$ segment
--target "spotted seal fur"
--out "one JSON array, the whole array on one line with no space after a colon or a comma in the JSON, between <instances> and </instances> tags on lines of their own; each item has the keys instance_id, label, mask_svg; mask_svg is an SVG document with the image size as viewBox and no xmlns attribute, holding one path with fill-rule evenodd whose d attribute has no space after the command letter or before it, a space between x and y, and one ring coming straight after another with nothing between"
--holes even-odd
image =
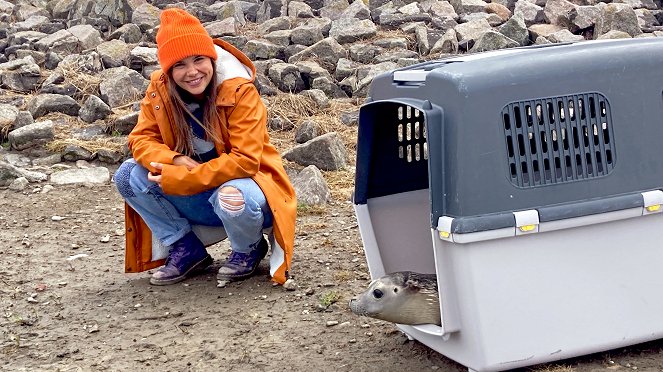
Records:
<instances>
[{"instance_id":1,"label":"spotted seal fur","mask_svg":"<svg viewBox=\"0 0 663 372\"><path fill-rule=\"evenodd\" d=\"M441 318L436 274L422 274L409 271L401 271L392 273L381 277L371 282L367 290L363 293L351 299L349 305L353 313L362 316L366 316L400 324L414 325L421 324L434 324L441 325Z\"/></svg>"}]
</instances>

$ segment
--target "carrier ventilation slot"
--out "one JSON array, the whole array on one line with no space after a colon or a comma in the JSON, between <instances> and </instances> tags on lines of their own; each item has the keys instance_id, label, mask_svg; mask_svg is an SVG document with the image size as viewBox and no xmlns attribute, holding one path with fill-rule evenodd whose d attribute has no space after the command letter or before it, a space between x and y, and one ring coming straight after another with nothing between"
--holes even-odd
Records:
<instances>
[{"instance_id":1,"label":"carrier ventilation slot","mask_svg":"<svg viewBox=\"0 0 663 372\"><path fill-rule=\"evenodd\" d=\"M531 187L540 185L553 184L600 177L609 174L614 167L615 155L614 142L610 106L606 98L598 93L587 93L511 103L503 108L501 120L505 134L509 167L509 178L514 185L521 187Z\"/></svg>"},{"instance_id":2,"label":"carrier ventilation slot","mask_svg":"<svg viewBox=\"0 0 663 372\"><path fill-rule=\"evenodd\" d=\"M397 127L398 157L408 162L412 162L427 161L428 157L428 149L426 140L427 136L423 113L419 110L413 107L406 105L399 105L397 108L397 115L398 123Z\"/></svg>"}]
</instances>

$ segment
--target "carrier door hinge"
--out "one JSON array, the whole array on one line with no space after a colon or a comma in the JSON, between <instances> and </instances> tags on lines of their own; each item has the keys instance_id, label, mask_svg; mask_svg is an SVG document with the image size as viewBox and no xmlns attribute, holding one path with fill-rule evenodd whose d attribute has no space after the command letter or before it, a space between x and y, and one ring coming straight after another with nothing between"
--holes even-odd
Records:
<instances>
[{"instance_id":1,"label":"carrier door hinge","mask_svg":"<svg viewBox=\"0 0 663 372\"><path fill-rule=\"evenodd\" d=\"M663 210L662 206L663 204L663 191L659 190L654 190L652 191L642 192L643 200L644 204L643 205L643 215L653 214L657 213L661 213Z\"/></svg>"},{"instance_id":2,"label":"carrier door hinge","mask_svg":"<svg viewBox=\"0 0 663 372\"><path fill-rule=\"evenodd\" d=\"M535 233L539 231L539 216L537 210L526 210L524 211L511 212L514 214L516 226L516 235L522 235L531 233Z\"/></svg>"}]
</instances>

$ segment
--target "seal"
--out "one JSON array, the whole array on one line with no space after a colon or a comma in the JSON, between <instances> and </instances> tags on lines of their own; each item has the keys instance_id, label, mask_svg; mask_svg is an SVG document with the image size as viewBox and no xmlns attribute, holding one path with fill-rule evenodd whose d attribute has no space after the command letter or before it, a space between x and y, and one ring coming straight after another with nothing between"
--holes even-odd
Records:
<instances>
[{"instance_id":1,"label":"seal","mask_svg":"<svg viewBox=\"0 0 663 372\"><path fill-rule=\"evenodd\" d=\"M408 325L427 324L434 324L441 325L440 307L436 274L422 274L409 271L400 271L383 276L371 282L367 290L363 293L351 299L349 305L352 312L361 316L366 316L395 323Z\"/></svg>"}]
</instances>

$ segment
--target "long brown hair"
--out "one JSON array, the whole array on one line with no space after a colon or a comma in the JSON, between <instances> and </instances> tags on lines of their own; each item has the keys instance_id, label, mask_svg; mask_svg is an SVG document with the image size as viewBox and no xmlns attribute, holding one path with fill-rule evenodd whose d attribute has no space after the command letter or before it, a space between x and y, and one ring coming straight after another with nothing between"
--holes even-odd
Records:
<instances>
[{"instance_id":1,"label":"long brown hair","mask_svg":"<svg viewBox=\"0 0 663 372\"><path fill-rule=\"evenodd\" d=\"M211 60L212 66L212 77L204 93L205 98L203 102L203 118L202 123L187 109L180 89L177 85L172 77L172 68L168 72L167 87L168 93L173 109L174 123L175 151L191 157L194 153L192 138L192 130L187 118L191 118L199 124L205 130L205 140L217 143L224 144L224 138L227 131L223 123L220 119L216 106L218 78L216 72L216 64L214 60Z\"/></svg>"}]
</instances>

